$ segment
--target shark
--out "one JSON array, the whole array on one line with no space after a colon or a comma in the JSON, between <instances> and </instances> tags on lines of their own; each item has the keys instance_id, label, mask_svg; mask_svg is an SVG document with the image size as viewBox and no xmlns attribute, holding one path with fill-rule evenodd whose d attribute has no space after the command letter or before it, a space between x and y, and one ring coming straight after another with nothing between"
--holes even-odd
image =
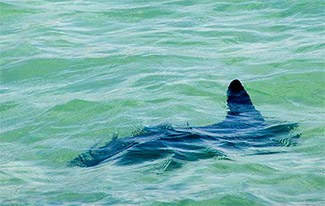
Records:
<instances>
[{"instance_id":1,"label":"shark","mask_svg":"<svg viewBox=\"0 0 325 206\"><path fill-rule=\"evenodd\" d=\"M292 134L294 129L298 127L298 123L281 123L270 121L266 121L259 111L256 109L242 83L237 78L229 84L227 92L227 101L228 111L224 121L215 124L198 127L185 126L187 127L175 127L170 124L166 124L150 127L146 127L129 137L119 138L115 135L111 141L100 147L94 146L87 151L79 155L68 163L69 166L89 167L93 167L106 162L111 162L116 165L126 165L137 164L166 158L168 161L168 167L175 168L181 167L185 162L211 158L231 160L227 153L234 151L253 151L253 154L260 155L273 154L278 152L276 151L265 150L265 148L280 147L286 147L296 145L300 134Z\"/></svg>"}]
</instances>

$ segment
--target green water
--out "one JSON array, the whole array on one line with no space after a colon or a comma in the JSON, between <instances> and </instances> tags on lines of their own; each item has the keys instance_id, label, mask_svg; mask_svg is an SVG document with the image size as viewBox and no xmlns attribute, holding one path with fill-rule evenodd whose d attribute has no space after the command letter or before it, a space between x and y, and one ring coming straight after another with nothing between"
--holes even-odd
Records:
<instances>
[{"instance_id":1,"label":"green water","mask_svg":"<svg viewBox=\"0 0 325 206\"><path fill-rule=\"evenodd\" d=\"M243 1L239 0L217 1L171 0L95 1L77 0L73 1L47 0L2 0L0 4L1 38L0 64L1 68L0 108L1 122L0 145L0 205L227 205L325 205L325 71L325 3L321 0L302 1L292 0ZM92 168L67 167L67 162L97 143L106 143L115 132L122 138L143 127L168 122L180 126L187 124L201 126L222 121L227 111L225 94L229 82L236 77L243 82L255 105L267 120L278 120L301 124L297 132L302 134L297 146L275 149L287 152L269 155L244 156L239 153L228 154L233 161L213 159L189 162L179 169L166 172L163 167L164 160L129 166L115 166L108 163Z\"/></svg>"}]
</instances>

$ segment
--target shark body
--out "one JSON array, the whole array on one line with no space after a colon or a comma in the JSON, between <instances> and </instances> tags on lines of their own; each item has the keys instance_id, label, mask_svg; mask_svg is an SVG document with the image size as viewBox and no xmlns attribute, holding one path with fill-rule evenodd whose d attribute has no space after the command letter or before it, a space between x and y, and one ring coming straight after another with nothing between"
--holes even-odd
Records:
<instances>
[{"instance_id":1,"label":"shark body","mask_svg":"<svg viewBox=\"0 0 325 206\"><path fill-rule=\"evenodd\" d=\"M164 158L169 158L169 166L176 167L181 166L184 162L217 157L222 158L227 158L225 151L232 150L242 150L246 148L251 148L255 149L279 146L289 146L295 144L300 135L291 136L290 132L299 125L297 124L270 124L270 122L265 121L260 112L256 110L248 94L239 80L233 80L230 84L227 91L227 103L229 110L224 121L216 124L200 127L175 128L170 125L161 125L153 127L147 127L142 130L136 135L118 139L114 137L112 141L101 147L91 149L72 160L69 164L71 166L90 167L98 165L102 163L111 161L118 165L122 165L137 164ZM261 152L258 154L265 154ZM267 153L273 153L268 151Z\"/></svg>"}]
</instances>

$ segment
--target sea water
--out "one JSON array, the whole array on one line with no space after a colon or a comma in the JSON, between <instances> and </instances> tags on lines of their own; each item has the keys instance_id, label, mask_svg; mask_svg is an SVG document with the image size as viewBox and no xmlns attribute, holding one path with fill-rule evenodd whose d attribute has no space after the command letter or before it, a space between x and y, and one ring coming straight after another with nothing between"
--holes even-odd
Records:
<instances>
[{"instance_id":1,"label":"sea water","mask_svg":"<svg viewBox=\"0 0 325 206\"><path fill-rule=\"evenodd\" d=\"M0 70L1 85L0 90L0 205L266 205L325 205L325 129L325 3L321 0L268 0L262 1L220 0L159 0L155 1L143 0L76 0L72 1L54 0L2 0L0 4L1 37ZM167 123L177 126L202 126L222 121L226 114L226 92L229 82L236 77L243 82L256 107L267 120L299 124L297 131L301 136L296 146L273 148L284 152L265 155L245 155L238 152L228 154L230 161L216 158L185 163L181 168L170 171L164 170L164 159L137 165L117 166L108 162L92 168L68 167L67 163L96 144L106 144L116 133L120 139L144 127Z\"/></svg>"}]
</instances>

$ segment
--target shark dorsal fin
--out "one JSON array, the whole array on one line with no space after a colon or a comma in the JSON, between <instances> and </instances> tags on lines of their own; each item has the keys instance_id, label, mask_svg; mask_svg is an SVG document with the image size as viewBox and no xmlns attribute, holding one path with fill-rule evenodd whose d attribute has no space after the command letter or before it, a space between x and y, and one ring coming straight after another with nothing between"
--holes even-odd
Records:
<instances>
[{"instance_id":1,"label":"shark dorsal fin","mask_svg":"<svg viewBox=\"0 0 325 206\"><path fill-rule=\"evenodd\" d=\"M227 119L231 119L239 117L242 117L244 121L244 119L249 120L264 121L264 120L259 111L255 109L255 108L250 98L250 97L239 80L235 79L230 84L227 91L227 105L229 109L227 117Z\"/></svg>"}]
</instances>

